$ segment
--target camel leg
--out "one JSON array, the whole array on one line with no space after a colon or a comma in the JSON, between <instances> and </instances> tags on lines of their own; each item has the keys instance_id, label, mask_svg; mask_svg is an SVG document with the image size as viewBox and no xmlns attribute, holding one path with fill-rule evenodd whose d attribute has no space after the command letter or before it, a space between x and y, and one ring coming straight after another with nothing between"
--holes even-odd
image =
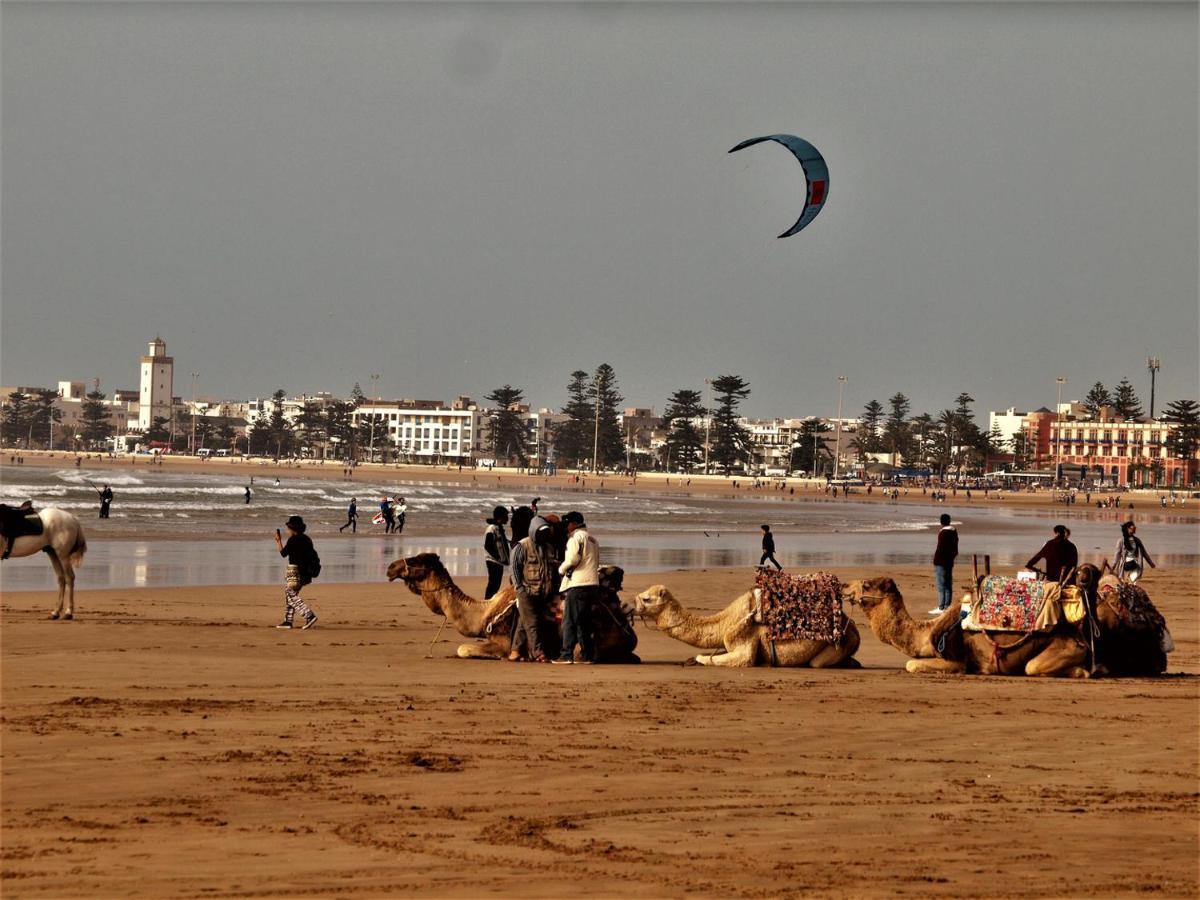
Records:
<instances>
[{"instance_id":1,"label":"camel leg","mask_svg":"<svg viewBox=\"0 0 1200 900\"><path fill-rule=\"evenodd\" d=\"M56 608L49 618L52 620L57 620L62 616L65 600L67 580L63 565L56 553L51 550L47 550L46 553L50 560L54 569L59 585L58 601ZM73 613L73 611L68 613L67 618L70 619Z\"/></svg>"},{"instance_id":2,"label":"camel leg","mask_svg":"<svg viewBox=\"0 0 1200 900\"><path fill-rule=\"evenodd\" d=\"M852 659L851 654L846 653L847 647L830 644L825 647L812 657L808 663L809 668L829 668L841 666L847 666L848 660Z\"/></svg>"},{"instance_id":3,"label":"camel leg","mask_svg":"<svg viewBox=\"0 0 1200 900\"><path fill-rule=\"evenodd\" d=\"M1051 647L1029 661L1025 667L1025 675L1035 677L1058 677L1087 678L1091 675L1084 666L1087 654L1086 648L1075 645L1067 650Z\"/></svg>"},{"instance_id":4,"label":"camel leg","mask_svg":"<svg viewBox=\"0 0 1200 900\"><path fill-rule=\"evenodd\" d=\"M694 657L699 664L704 665L722 667L754 667L757 648L755 642L749 641L731 649L726 652L702 655Z\"/></svg>"},{"instance_id":5,"label":"camel leg","mask_svg":"<svg viewBox=\"0 0 1200 900\"><path fill-rule=\"evenodd\" d=\"M965 670L964 663L934 658L936 659L911 659L905 664L906 671L917 674L962 674Z\"/></svg>"},{"instance_id":6,"label":"camel leg","mask_svg":"<svg viewBox=\"0 0 1200 900\"><path fill-rule=\"evenodd\" d=\"M457 657L465 659L498 659L508 654L490 640L459 645L457 649Z\"/></svg>"}]
</instances>

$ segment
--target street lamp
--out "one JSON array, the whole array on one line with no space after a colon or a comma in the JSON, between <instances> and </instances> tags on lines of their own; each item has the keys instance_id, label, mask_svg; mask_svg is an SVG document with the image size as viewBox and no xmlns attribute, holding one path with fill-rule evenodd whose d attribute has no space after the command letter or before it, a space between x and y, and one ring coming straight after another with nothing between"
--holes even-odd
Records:
<instances>
[{"instance_id":1,"label":"street lamp","mask_svg":"<svg viewBox=\"0 0 1200 900\"><path fill-rule=\"evenodd\" d=\"M598 473L598 437L601 388L601 376L598 370L594 378L595 384L595 397L594 410L595 414L594 431L593 464L593 474Z\"/></svg>"},{"instance_id":2,"label":"street lamp","mask_svg":"<svg viewBox=\"0 0 1200 900\"><path fill-rule=\"evenodd\" d=\"M1056 472L1056 482L1058 479L1058 466L1061 465L1061 398L1063 385L1067 383L1067 377L1060 376L1056 378L1057 387L1056 416L1055 422L1056 426L1055 454Z\"/></svg>"},{"instance_id":3,"label":"street lamp","mask_svg":"<svg viewBox=\"0 0 1200 900\"><path fill-rule=\"evenodd\" d=\"M847 381L847 377L838 375L838 391L837 414L835 445L835 456L834 479L839 478L840 468L840 438L842 426L842 409L843 389Z\"/></svg>"},{"instance_id":4,"label":"street lamp","mask_svg":"<svg viewBox=\"0 0 1200 900\"><path fill-rule=\"evenodd\" d=\"M373 449L374 441L375 420L378 402L378 382L380 377L380 373L373 373L369 375L373 383L372 388L373 403L370 424L369 457L370 462L374 463L374 453Z\"/></svg>"},{"instance_id":5,"label":"street lamp","mask_svg":"<svg viewBox=\"0 0 1200 900\"><path fill-rule=\"evenodd\" d=\"M1151 388L1149 414L1152 422L1154 418L1155 394L1155 386L1156 374L1161 365L1159 358L1153 357L1147 359L1147 367L1150 373L1151 379Z\"/></svg>"},{"instance_id":6,"label":"street lamp","mask_svg":"<svg viewBox=\"0 0 1200 900\"><path fill-rule=\"evenodd\" d=\"M196 449L195 445L196 423L196 383L199 373L194 371L190 373L192 382L191 411L191 435L190 444L191 454L195 455Z\"/></svg>"}]
</instances>

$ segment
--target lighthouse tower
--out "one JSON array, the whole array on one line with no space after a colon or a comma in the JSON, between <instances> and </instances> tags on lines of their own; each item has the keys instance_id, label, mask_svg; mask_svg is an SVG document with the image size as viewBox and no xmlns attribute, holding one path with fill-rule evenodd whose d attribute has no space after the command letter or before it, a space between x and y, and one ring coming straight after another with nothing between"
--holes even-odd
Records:
<instances>
[{"instance_id":1,"label":"lighthouse tower","mask_svg":"<svg viewBox=\"0 0 1200 900\"><path fill-rule=\"evenodd\" d=\"M148 344L148 354L141 357L140 363L139 428L143 431L150 429L155 418L171 419L172 413L173 379L173 358L166 355L166 346L161 337L156 335L155 339Z\"/></svg>"}]
</instances>

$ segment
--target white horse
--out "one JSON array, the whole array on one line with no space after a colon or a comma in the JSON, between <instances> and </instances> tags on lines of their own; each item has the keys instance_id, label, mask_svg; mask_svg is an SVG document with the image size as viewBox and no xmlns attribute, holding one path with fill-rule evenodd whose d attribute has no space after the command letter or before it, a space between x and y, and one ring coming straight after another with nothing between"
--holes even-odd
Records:
<instances>
[{"instance_id":1,"label":"white horse","mask_svg":"<svg viewBox=\"0 0 1200 900\"><path fill-rule=\"evenodd\" d=\"M71 513L57 508L44 508L37 513L43 525L43 534L21 536L12 541L10 557L25 557L43 551L47 554L54 568L59 583L58 604L50 619L73 619L75 582L75 567L81 565L87 546L80 521ZM0 544L8 545L9 538L2 538ZM67 607L64 616L64 599Z\"/></svg>"}]
</instances>

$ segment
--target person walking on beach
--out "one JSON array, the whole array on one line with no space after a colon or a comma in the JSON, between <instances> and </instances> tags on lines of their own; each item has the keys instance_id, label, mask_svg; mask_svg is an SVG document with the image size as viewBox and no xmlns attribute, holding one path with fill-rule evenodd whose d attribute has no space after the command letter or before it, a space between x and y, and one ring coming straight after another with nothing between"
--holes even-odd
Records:
<instances>
[{"instance_id":1,"label":"person walking on beach","mask_svg":"<svg viewBox=\"0 0 1200 900\"><path fill-rule=\"evenodd\" d=\"M385 526L385 534L391 533L395 524L392 500L390 497L384 496L381 501L380 506L380 510Z\"/></svg>"},{"instance_id":2,"label":"person walking on beach","mask_svg":"<svg viewBox=\"0 0 1200 900\"><path fill-rule=\"evenodd\" d=\"M1127 521L1121 525L1122 536L1114 555L1111 567L1121 581L1133 583L1139 580L1144 574L1144 564L1148 564L1151 568L1157 568L1140 539L1136 535L1136 524L1132 521Z\"/></svg>"},{"instance_id":3,"label":"person walking on beach","mask_svg":"<svg viewBox=\"0 0 1200 900\"><path fill-rule=\"evenodd\" d=\"M248 484L244 489L244 501L246 505L249 505L251 501L251 496L252 494L251 489Z\"/></svg>"},{"instance_id":4,"label":"person walking on beach","mask_svg":"<svg viewBox=\"0 0 1200 900\"><path fill-rule=\"evenodd\" d=\"M763 568L768 560L775 565L778 570L782 570L782 566L775 557L775 545L773 535L768 524L764 524L760 526L763 533L762 542L762 554L758 567Z\"/></svg>"},{"instance_id":5,"label":"person walking on beach","mask_svg":"<svg viewBox=\"0 0 1200 900\"><path fill-rule=\"evenodd\" d=\"M1069 531L1064 525L1058 524L1053 529L1055 537L1050 540L1026 563L1025 568L1032 569L1039 560L1044 560L1046 565L1046 580L1068 584L1074 584L1074 571L1078 564L1078 552L1076 546L1068 539ZM1066 582L1062 580L1067 576Z\"/></svg>"},{"instance_id":6,"label":"person walking on beach","mask_svg":"<svg viewBox=\"0 0 1200 900\"><path fill-rule=\"evenodd\" d=\"M348 518L346 523L338 529L340 534L347 527L352 527L352 533L356 533L357 527L357 502L356 498L352 498L349 504L347 511Z\"/></svg>"},{"instance_id":7,"label":"person walking on beach","mask_svg":"<svg viewBox=\"0 0 1200 900\"><path fill-rule=\"evenodd\" d=\"M508 509L503 506L495 506L492 517L485 520L488 526L484 538L485 562L488 578L484 599L489 599L495 595L501 586L505 570L509 565L511 557L511 546L504 528L509 519Z\"/></svg>"},{"instance_id":8,"label":"person walking on beach","mask_svg":"<svg viewBox=\"0 0 1200 900\"><path fill-rule=\"evenodd\" d=\"M564 609L562 650L558 659L552 660L556 664L572 664L574 660L574 649L577 643L580 650L580 663L589 665L594 662L594 646L590 613L593 601L601 600L599 580L599 543L588 533L583 515L575 510L564 515L568 538L563 561L558 570L563 579L561 586L566 593Z\"/></svg>"},{"instance_id":9,"label":"person walking on beach","mask_svg":"<svg viewBox=\"0 0 1200 900\"><path fill-rule=\"evenodd\" d=\"M405 525L406 519L407 506L404 497L398 497L393 504L393 512L395 520L393 531L398 534L402 533Z\"/></svg>"},{"instance_id":10,"label":"person walking on beach","mask_svg":"<svg viewBox=\"0 0 1200 900\"><path fill-rule=\"evenodd\" d=\"M929 611L929 615L937 615L950 607L952 600L952 575L954 563L958 553L958 532L951 524L951 515L942 513L940 520L941 529L938 534L933 561L938 602L937 606Z\"/></svg>"},{"instance_id":11,"label":"person walking on beach","mask_svg":"<svg viewBox=\"0 0 1200 900\"><path fill-rule=\"evenodd\" d=\"M292 629L295 614L299 613L303 620L302 629L308 629L316 623L318 617L299 596L301 589L319 573L320 561L311 539L306 535L306 525L301 517L293 515L285 523L289 539L284 543L280 532L277 528L274 535L279 554L288 560L285 578L285 609L284 620L275 628Z\"/></svg>"},{"instance_id":12,"label":"person walking on beach","mask_svg":"<svg viewBox=\"0 0 1200 900\"><path fill-rule=\"evenodd\" d=\"M109 485L105 483L103 490L99 491L100 501L99 518L106 519L110 517L110 509L113 498L113 493Z\"/></svg>"},{"instance_id":13,"label":"person walking on beach","mask_svg":"<svg viewBox=\"0 0 1200 900\"><path fill-rule=\"evenodd\" d=\"M512 580L517 596L518 620L515 627L509 661L520 661L524 647L530 660L536 662L547 662L539 636L539 620L541 612L547 602L556 592L555 578L557 570L552 548L553 532L549 524L539 516L530 522L529 535L513 546L511 556Z\"/></svg>"}]
</instances>

